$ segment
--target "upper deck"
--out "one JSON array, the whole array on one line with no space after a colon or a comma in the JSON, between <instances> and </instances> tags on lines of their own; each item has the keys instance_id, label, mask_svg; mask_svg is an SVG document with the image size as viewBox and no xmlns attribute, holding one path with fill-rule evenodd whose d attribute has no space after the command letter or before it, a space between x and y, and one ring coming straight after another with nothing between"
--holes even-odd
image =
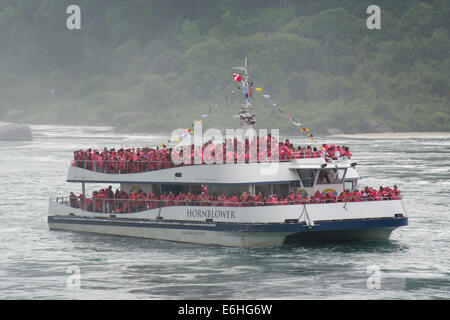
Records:
<instances>
[{"instance_id":1,"label":"upper deck","mask_svg":"<svg viewBox=\"0 0 450 320\"><path fill-rule=\"evenodd\" d=\"M156 149L148 148L109 150L105 149L101 151L88 149L74 152L74 159L69 170L68 182L111 182L200 183L223 183L227 184L281 182L298 181L298 175L291 173L290 169L346 168L350 166L350 155L348 147L334 149L334 146L320 150L309 146L296 148L287 140L283 142L271 142L273 138L260 137L256 140L247 140L240 145L237 141L222 144L209 142L200 147L188 146L180 151L170 148Z\"/></svg>"},{"instance_id":2,"label":"upper deck","mask_svg":"<svg viewBox=\"0 0 450 320\"><path fill-rule=\"evenodd\" d=\"M298 169L346 169L352 166L350 159L341 159L331 163L326 162L324 158L310 158L308 159L295 159L287 161L270 162L262 163L238 163L214 164L182 165L149 171L145 171L134 173L114 174L90 170L73 166L69 168L67 180L69 182L112 183L127 183L131 184L136 183L143 184L147 183L160 184L254 184L284 183L299 182Z\"/></svg>"}]
</instances>

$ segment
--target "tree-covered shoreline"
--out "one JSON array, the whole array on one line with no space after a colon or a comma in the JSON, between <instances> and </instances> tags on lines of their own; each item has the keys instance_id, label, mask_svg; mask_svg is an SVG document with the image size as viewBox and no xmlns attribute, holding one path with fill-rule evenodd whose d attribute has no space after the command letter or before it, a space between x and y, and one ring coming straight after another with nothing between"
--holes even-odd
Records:
<instances>
[{"instance_id":1,"label":"tree-covered shoreline","mask_svg":"<svg viewBox=\"0 0 450 320\"><path fill-rule=\"evenodd\" d=\"M148 132L167 132L173 128L186 127L217 103L205 125L220 128L237 126L234 116L239 110L242 96L229 94L237 88L232 79L232 66L242 65L244 57L248 57L255 86L263 88L285 111L316 132L431 131L450 131L450 49L449 30L450 2L443 0L417 1L376 1L381 9L381 30L367 30L366 25L368 1L316 1L230 0L215 1L199 0L180 1L156 0L150 1L78 0L82 15L82 30L66 30L68 0L2 0L0 4L0 118L34 123L49 123L91 125L113 125L122 130ZM290 134L295 128L258 94L254 100L258 126L264 128L279 128Z\"/></svg>"}]
</instances>

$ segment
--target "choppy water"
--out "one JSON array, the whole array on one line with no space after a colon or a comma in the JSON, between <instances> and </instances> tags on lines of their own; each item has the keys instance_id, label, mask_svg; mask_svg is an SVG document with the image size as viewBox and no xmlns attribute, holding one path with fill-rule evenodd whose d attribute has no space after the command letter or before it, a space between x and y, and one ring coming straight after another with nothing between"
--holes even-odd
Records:
<instances>
[{"instance_id":1,"label":"choppy water","mask_svg":"<svg viewBox=\"0 0 450 320\"><path fill-rule=\"evenodd\" d=\"M49 197L67 195L71 191L80 192L80 185L65 182L68 166L74 150L83 147L141 146L161 142L165 137L116 134L109 128L100 128L48 126L33 126L34 142L0 142L0 176L1 180L0 217L0 298L6 299L421 299L450 298L450 225L449 221L450 167L450 135L429 138L399 137L357 137L330 138L327 142L337 142L350 146L365 184L374 186L398 184L402 191L411 225L396 230L388 241L310 246L291 246L264 248L231 248L56 231L49 232L46 220ZM380 268L380 289L368 289L367 279L372 273L367 268L374 265ZM81 273L80 287L77 291L67 286L71 266L78 267ZM87 193L99 187L91 186Z\"/></svg>"}]
</instances>

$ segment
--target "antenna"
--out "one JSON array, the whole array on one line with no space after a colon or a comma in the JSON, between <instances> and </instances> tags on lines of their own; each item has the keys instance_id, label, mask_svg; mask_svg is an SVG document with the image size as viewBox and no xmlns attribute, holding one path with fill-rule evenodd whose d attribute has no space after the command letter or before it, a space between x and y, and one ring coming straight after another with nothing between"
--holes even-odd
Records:
<instances>
[{"instance_id":1,"label":"antenna","mask_svg":"<svg viewBox=\"0 0 450 320\"><path fill-rule=\"evenodd\" d=\"M246 96L246 101L245 105L242 105L241 110L239 114L241 120L241 124L244 130L251 129L256 122L254 114L250 114L252 107L249 100L249 83L248 78L249 80L248 67L248 61L247 56L244 61L244 67L232 67L236 70L244 71L242 83L243 89Z\"/></svg>"},{"instance_id":2,"label":"antenna","mask_svg":"<svg viewBox=\"0 0 450 320\"><path fill-rule=\"evenodd\" d=\"M245 72L244 77L245 77L245 81L249 80L248 79L248 61L246 56L244 63L244 67L233 67L233 69L240 70Z\"/></svg>"}]
</instances>

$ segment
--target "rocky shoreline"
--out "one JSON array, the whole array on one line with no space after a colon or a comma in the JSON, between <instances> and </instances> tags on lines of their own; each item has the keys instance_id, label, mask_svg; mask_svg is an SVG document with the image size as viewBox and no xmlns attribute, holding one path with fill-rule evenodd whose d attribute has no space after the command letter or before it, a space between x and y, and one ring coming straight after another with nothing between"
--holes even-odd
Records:
<instances>
[{"instance_id":1,"label":"rocky shoreline","mask_svg":"<svg viewBox=\"0 0 450 320\"><path fill-rule=\"evenodd\" d=\"M7 122L0 122L0 141L31 141L33 140L32 136L32 132L29 126L24 124L13 123Z\"/></svg>"}]
</instances>

